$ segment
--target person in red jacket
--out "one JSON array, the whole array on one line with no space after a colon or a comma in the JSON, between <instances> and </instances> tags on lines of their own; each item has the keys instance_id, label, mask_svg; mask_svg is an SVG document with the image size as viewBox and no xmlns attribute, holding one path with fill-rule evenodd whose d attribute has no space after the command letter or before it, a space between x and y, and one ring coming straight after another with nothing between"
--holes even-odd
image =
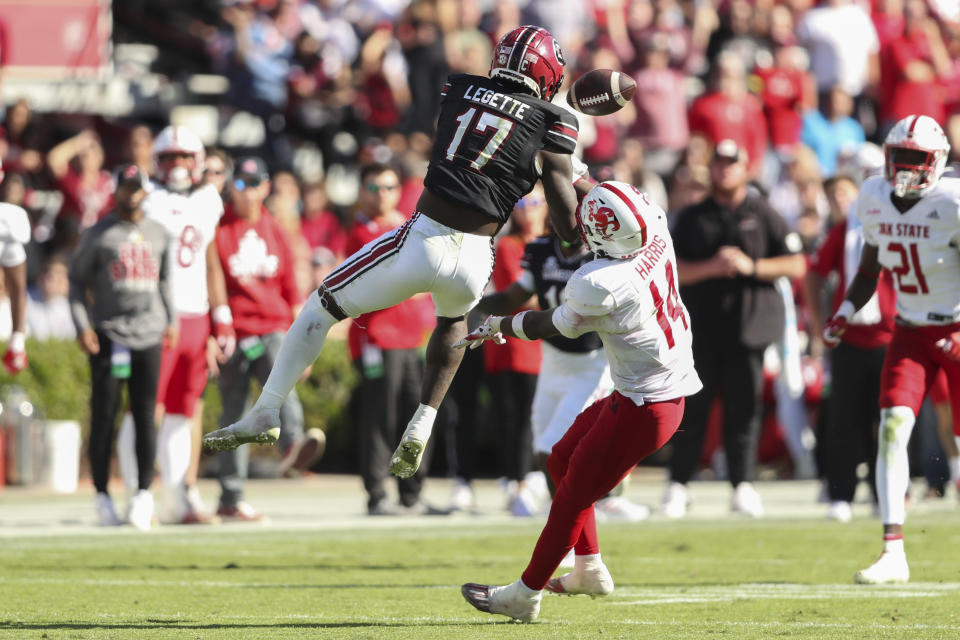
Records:
<instances>
[{"instance_id":1,"label":"person in red jacket","mask_svg":"<svg viewBox=\"0 0 960 640\"><path fill-rule=\"evenodd\" d=\"M270 192L269 176L262 160L254 156L237 160L231 197L209 250L216 252L217 263L222 267L225 291L210 289L211 307L217 307L225 301L230 310L237 339L237 349L219 368L219 386L223 407L218 423L222 427L239 420L246 405L251 375L263 384L269 374L285 333L302 304L302 298L296 287L291 250L281 227L266 210L262 202ZM220 453L220 471L221 493L218 515L242 521L258 521L265 517L243 500L243 488L247 473L247 447ZM280 446L288 452L284 459L295 460L294 467L307 468L302 459L317 456L324 445L323 432L316 428L303 434L303 409L295 391L291 391L281 408ZM297 447L291 456L290 447Z\"/></svg>"},{"instance_id":2,"label":"person in red jacket","mask_svg":"<svg viewBox=\"0 0 960 640\"><path fill-rule=\"evenodd\" d=\"M767 130L761 103L757 98L747 92L745 69L739 56L731 52L723 52L717 56L713 89L697 98L691 105L688 114L689 127L691 135L702 135L713 146L725 139L731 139L747 152L749 173L752 178L759 177L767 147Z\"/></svg>"},{"instance_id":3,"label":"person in red jacket","mask_svg":"<svg viewBox=\"0 0 960 640\"><path fill-rule=\"evenodd\" d=\"M405 427L404 418L416 409L423 372L423 358L419 350L434 327L433 305L428 296L418 295L385 309L361 315L351 324L348 337L351 356L361 376L357 421L360 471L368 497L367 508L369 515L396 515L424 513L430 509L419 499L430 458L425 459L419 470L411 478L397 478L399 505L388 502L384 485L394 444ZM406 222L408 218L396 208L402 191L398 172L386 164L374 163L362 168L360 174L361 187L356 218L347 235L346 252L352 254L371 241Z\"/></svg>"}]
</instances>

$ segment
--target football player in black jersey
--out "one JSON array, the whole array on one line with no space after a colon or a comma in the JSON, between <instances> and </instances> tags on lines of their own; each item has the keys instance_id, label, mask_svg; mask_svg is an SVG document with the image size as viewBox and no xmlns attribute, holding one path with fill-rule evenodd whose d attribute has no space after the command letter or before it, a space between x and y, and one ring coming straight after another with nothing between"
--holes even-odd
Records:
<instances>
[{"instance_id":1,"label":"football player in black jersey","mask_svg":"<svg viewBox=\"0 0 960 640\"><path fill-rule=\"evenodd\" d=\"M578 201L572 185L571 155L577 142L578 128L574 114L550 103L563 81L564 60L558 43L547 30L534 26L522 26L505 35L495 47L489 76L451 75L443 89L438 129L422 196L410 221L364 246L327 277L315 295L311 295L288 332L263 391L253 408L239 422L208 434L203 441L208 450L227 450L248 442L275 443L280 431L279 408L303 371L317 359L329 328L340 320L394 305L420 292L431 292L436 309L437 325L427 347L424 378L419 405L391 461L390 471L403 478L416 473L438 409L463 356L451 346L468 333L464 315L478 303L492 270L492 238L507 219L517 200L541 180L557 234L565 241L576 241L575 209Z\"/></svg>"}]
</instances>

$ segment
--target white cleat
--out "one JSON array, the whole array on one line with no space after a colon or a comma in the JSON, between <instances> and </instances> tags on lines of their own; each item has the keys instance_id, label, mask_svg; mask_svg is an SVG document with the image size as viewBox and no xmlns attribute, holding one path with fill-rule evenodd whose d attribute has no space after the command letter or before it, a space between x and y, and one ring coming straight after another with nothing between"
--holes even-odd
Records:
<instances>
[{"instance_id":1,"label":"white cleat","mask_svg":"<svg viewBox=\"0 0 960 640\"><path fill-rule=\"evenodd\" d=\"M688 490L686 486L680 483L674 482L670 482L666 488L661 507L663 514L670 518L677 519L685 517L689 506L691 502Z\"/></svg>"},{"instance_id":2,"label":"white cleat","mask_svg":"<svg viewBox=\"0 0 960 640\"><path fill-rule=\"evenodd\" d=\"M130 523L139 530L146 531L151 528L154 512L154 501L153 496L148 490L140 490L130 498L130 502L128 512L128 518Z\"/></svg>"},{"instance_id":3,"label":"white cleat","mask_svg":"<svg viewBox=\"0 0 960 640\"><path fill-rule=\"evenodd\" d=\"M571 568L571 569L575 567L575 551L571 548L570 550L559 563L558 568Z\"/></svg>"},{"instance_id":4,"label":"white cleat","mask_svg":"<svg viewBox=\"0 0 960 640\"><path fill-rule=\"evenodd\" d=\"M118 516L115 509L114 504L110 496L106 493L98 492L95 497L95 507L98 519L99 526L119 526L123 523Z\"/></svg>"},{"instance_id":5,"label":"white cleat","mask_svg":"<svg viewBox=\"0 0 960 640\"><path fill-rule=\"evenodd\" d=\"M909 569L904 552L884 552L871 566L856 573L854 577L855 582L861 584L878 584L905 583L909 581Z\"/></svg>"},{"instance_id":6,"label":"white cleat","mask_svg":"<svg viewBox=\"0 0 960 640\"><path fill-rule=\"evenodd\" d=\"M414 476L419 468L424 450L426 446L426 442L404 435L398 447L391 458L389 469L390 473L400 478L406 479Z\"/></svg>"},{"instance_id":7,"label":"white cleat","mask_svg":"<svg viewBox=\"0 0 960 640\"><path fill-rule=\"evenodd\" d=\"M758 518L762 516L764 512L761 498L751 483L747 482L741 482L735 488L731 503L731 507L732 511L751 517Z\"/></svg>"},{"instance_id":8,"label":"white cleat","mask_svg":"<svg viewBox=\"0 0 960 640\"><path fill-rule=\"evenodd\" d=\"M532 592L528 589L520 586L518 581L509 585L503 586L494 586L469 583L462 585L461 592L464 598L477 609L484 612L503 615L524 622L531 622L539 616L542 591Z\"/></svg>"},{"instance_id":9,"label":"white cleat","mask_svg":"<svg viewBox=\"0 0 960 640\"><path fill-rule=\"evenodd\" d=\"M558 578L551 578L546 585L546 590L559 594L572 595L585 594L593 598L606 596L614 591L614 583L611 575L604 564L600 563L595 565L578 570L577 569Z\"/></svg>"},{"instance_id":10,"label":"white cleat","mask_svg":"<svg viewBox=\"0 0 960 640\"><path fill-rule=\"evenodd\" d=\"M207 434L203 438L203 447L207 452L232 450L242 445L250 443L273 444L278 440L280 432L280 419L278 410L259 409L253 409L237 422L227 427L219 429Z\"/></svg>"},{"instance_id":11,"label":"white cleat","mask_svg":"<svg viewBox=\"0 0 960 640\"><path fill-rule=\"evenodd\" d=\"M851 504L846 501L839 500L831 502L831 503L826 515L827 519L843 523L847 523L851 521L852 517L852 513Z\"/></svg>"},{"instance_id":12,"label":"white cleat","mask_svg":"<svg viewBox=\"0 0 960 640\"><path fill-rule=\"evenodd\" d=\"M637 522L645 520L650 517L651 509L645 505L634 503L627 499L621 496L612 496L598 501L595 506L595 513L597 520L606 521L614 521Z\"/></svg>"}]
</instances>

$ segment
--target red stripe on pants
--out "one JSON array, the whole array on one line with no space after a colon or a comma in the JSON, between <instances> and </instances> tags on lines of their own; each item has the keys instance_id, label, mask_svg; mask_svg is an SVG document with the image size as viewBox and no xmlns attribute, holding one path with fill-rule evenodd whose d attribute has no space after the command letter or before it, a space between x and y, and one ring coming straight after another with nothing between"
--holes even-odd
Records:
<instances>
[{"instance_id":1,"label":"red stripe on pants","mask_svg":"<svg viewBox=\"0 0 960 640\"><path fill-rule=\"evenodd\" d=\"M578 555L594 554L599 552L593 504L621 482L637 463L660 448L673 436L681 421L685 402L683 398L637 406L628 398L615 393L596 402L581 413L553 449L546 464L557 489L548 519L521 580L531 589L543 589L565 555L574 546Z\"/></svg>"}]
</instances>

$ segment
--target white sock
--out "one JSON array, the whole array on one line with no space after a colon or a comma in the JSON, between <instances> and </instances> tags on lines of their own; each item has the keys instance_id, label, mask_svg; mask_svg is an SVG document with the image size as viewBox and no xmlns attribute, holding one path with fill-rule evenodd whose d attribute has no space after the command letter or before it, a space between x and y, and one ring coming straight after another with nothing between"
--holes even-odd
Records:
<instances>
[{"instance_id":1,"label":"white sock","mask_svg":"<svg viewBox=\"0 0 960 640\"><path fill-rule=\"evenodd\" d=\"M187 416L179 414L165 414L158 437L157 448L163 492L163 506L171 518L181 517L186 508L185 495L185 480L191 457L191 444L190 421Z\"/></svg>"},{"instance_id":2,"label":"white sock","mask_svg":"<svg viewBox=\"0 0 960 640\"><path fill-rule=\"evenodd\" d=\"M948 463L950 474L951 482L955 483L960 481L960 457L953 457L949 459Z\"/></svg>"},{"instance_id":3,"label":"white sock","mask_svg":"<svg viewBox=\"0 0 960 640\"><path fill-rule=\"evenodd\" d=\"M420 404L410 421L404 433L404 438L409 437L422 442L427 442L431 435L433 426L438 410L428 405Z\"/></svg>"},{"instance_id":4,"label":"white sock","mask_svg":"<svg viewBox=\"0 0 960 640\"><path fill-rule=\"evenodd\" d=\"M516 582L508 586L508 588L512 588L517 594L527 598L534 598L540 596L541 591L532 589L523 583L522 579L518 579Z\"/></svg>"},{"instance_id":5,"label":"white sock","mask_svg":"<svg viewBox=\"0 0 960 640\"><path fill-rule=\"evenodd\" d=\"M131 412L125 412L118 432L116 444L118 463L125 486L130 495L135 494L139 488L139 470L136 452L136 437L133 419Z\"/></svg>"},{"instance_id":6,"label":"white sock","mask_svg":"<svg viewBox=\"0 0 960 640\"><path fill-rule=\"evenodd\" d=\"M907 446L915 421L915 415L910 408L902 406L881 409L881 421L879 431L879 443L876 470L876 484L882 524L903 524L905 517L905 497L909 484L909 464Z\"/></svg>"},{"instance_id":7,"label":"white sock","mask_svg":"<svg viewBox=\"0 0 960 640\"><path fill-rule=\"evenodd\" d=\"M884 553L895 553L902 554L905 552L904 547L904 539L902 535L896 538L884 540Z\"/></svg>"},{"instance_id":8,"label":"white sock","mask_svg":"<svg viewBox=\"0 0 960 640\"><path fill-rule=\"evenodd\" d=\"M307 367L313 364L322 349L327 334L331 327L338 322L322 305L319 296L315 293L310 296L285 336L271 371L254 409L263 408L279 410L287 396Z\"/></svg>"},{"instance_id":9,"label":"white sock","mask_svg":"<svg viewBox=\"0 0 960 640\"><path fill-rule=\"evenodd\" d=\"M577 571L581 571L598 566L602 564L601 553L596 554L582 555L576 555L574 569Z\"/></svg>"}]
</instances>

